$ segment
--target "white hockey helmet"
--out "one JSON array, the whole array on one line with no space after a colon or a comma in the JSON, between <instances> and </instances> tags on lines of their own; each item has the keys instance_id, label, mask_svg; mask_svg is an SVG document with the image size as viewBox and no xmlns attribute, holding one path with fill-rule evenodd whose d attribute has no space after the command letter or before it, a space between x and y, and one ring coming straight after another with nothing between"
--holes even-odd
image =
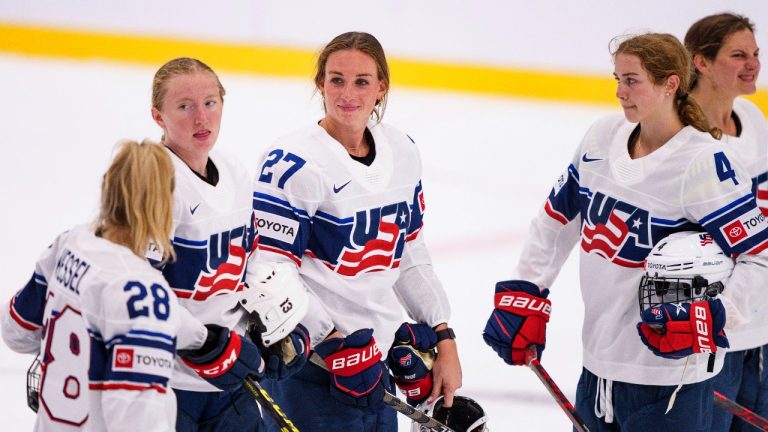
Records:
<instances>
[{"instance_id":1,"label":"white hockey helmet","mask_svg":"<svg viewBox=\"0 0 768 432\"><path fill-rule=\"evenodd\" d=\"M240 301L241 306L249 312L256 324L264 346L269 347L287 336L305 316L308 310L309 298L303 283L294 266L288 263L267 263L255 261L248 262L246 277L246 285L242 293Z\"/></svg>"},{"instance_id":2,"label":"white hockey helmet","mask_svg":"<svg viewBox=\"0 0 768 432\"><path fill-rule=\"evenodd\" d=\"M735 262L727 256L708 233L702 232L685 231L671 234L656 244L644 262L645 274L642 278L639 287L639 304L641 313L648 308L667 303L687 303L717 296L724 288L723 281L730 277Z\"/></svg>"},{"instance_id":3,"label":"white hockey helmet","mask_svg":"<svg viewBox=\"0 0 768 432\"><path fill-rule=\"evenodd\" d=\"M419 406L419 409L429 416L457 432L490 432L487 423L487 417L483 408L474 400L468 397L456 395L454 396L453 405L449 408L443 407L443 396L438 397L433 403L429 404L425 403ZM411 431L414 432L428 432L432 429L424 427L413 421Z\"/></svg>"}]
</instances>

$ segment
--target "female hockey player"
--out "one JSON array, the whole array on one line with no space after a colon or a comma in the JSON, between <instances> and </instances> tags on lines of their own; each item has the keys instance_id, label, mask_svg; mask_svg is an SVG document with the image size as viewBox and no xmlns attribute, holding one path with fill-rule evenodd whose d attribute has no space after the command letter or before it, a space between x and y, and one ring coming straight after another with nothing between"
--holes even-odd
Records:
<instances>
[{"instance_id":1,"label":"female hockey player","mask_svg":"<svg viewBox=\"0 0 768 432\"><path fill-rule=\"evenodd\" d=\"M150 244L155 246L159 260L167 261L175 255L169 241L172 225L172 195L174 178L171 160L159 144L126 142L119 150L103 179L100 215L95 223L76 227L60 235L39 259L32 278L11 300L10 307L3 308L2 335L8 346L18 352L41 353L42 373L35 431L114 430L170 431L174 429L173 394L167 390L177 346L200 346L206 335L205 327L194 319L187 320L162 275L147 262L144 255Z\"/></svg>"},{"instance_id":2,"label":"female hockey player","mask_svg":"<svg viewBox=\"0 0 768 432\"><path fill-rule=\"evenodd\" d=\"M559 178L534 223L512 280L497 283L494 308L484 331L484 339L508 364L523 364L528 346L544 349L546 322L550 313L548 290L575 243L580 245L580 284L585 304L583 331L583 371L577 388L576 407L591 431L644 430L709 431L713 406L713 377L721 369L725 340L722 334L724 308L719 300L704 301L703 315L692 317L683 309L669 320L698 320L708 334L693 334L692 325L680 333L664 326L659 337L649 337L650 322L638 323L637 301L644 260L653 246L670 233L689 230L706 230L728 256L738 256L731 278L725 282L726 290L738 292L768 277L768 258L763 250L768 244L768 225L756 204L748 176L718 140L721 131L710 128L702 111L688 94L691 71L690 57L681 43L671 35L647 34L624 39L614 51L616 94L625 116L612 116L596 122L587 133L566 172ZM712 365L707 351L717 352ZM664 414L672 399L672 410Z\"/></svg>"},{"instance_id":3,"label":"female hockey player","mask_svg":"<svg viewBox=\"0 0 768 432\"><path fill-rule=\"evenodd\" d=\"M764 213L768 213L768 135L768 126L762 113L755 105L739 96L754 94L760 68L759 51L754 34L754 26L747 17L728 13L723 13L702 18L691 26L685 37L685 44L692 57L695 73L690 94L701 107L710 123L723 131L723 141L746 170L745 174L750 177L758 203ZM738 293L728 289L723 293L728 319L726 330L731 347L725 358L723 369L715 379L715 389L730 399L734 400L763 416L768 416L768 373L762 372L768 368L768 359L765 355L765 346L768 342L768 296L759 284L745 284ZM714 410L712 431L743 430L748 425L725 410Z\"/></svg>"},{"instance_id":4,"label":"female hockey player","mask_svg":"<svg viewBox=\"0 0 768 432\"><path fill-rule=\"evenodd\" d=\"M183 306L204 323L245 332L249 317L238 305L244 285L246 264L255 247L257 240L251 204L252 194L250 177L245 167L232 157L213 150L219 133L225 90L213 70L201 61L190 58L177 58L166 63L155 74L152 87L152 118L163 130L162 142L171 157L176 177L176 188L174 192L174 229L171 237L177 260L165 264L161 271ZM178 362L171 383L177 398L178 412L176 427L178 431L216 430L221 431L261 430L261 417L254 399L242 385L221 391L201 377L189 366ZM299 367L307 357L298 355L291 367ZM305 336L298 330L291 334L292 340L302 340ZM296 343L298 351L306 351L305 344ZM275 368L280 368L280 363L269 362Z\"/></svg>"},{"instance_id":5,"label":"female hockey player","mask_svg":"<svg viewBox=\"0 0 768 432\"><path fill-rule=\"evenodd\" d=\"M325 115L319 122L278 140L266 153L255 178L254 207L259 224L260 240L258 262L290 263L310 292L309 312L303 322L309 328L313 347L331 372L311 362L289 380L265 383L265 387L301 431L396 431L395 412L381 403L384 389L393 390L388 371L380 360L391 346L398 328L404 337L397 340L419 346L421 335L437 344L438 354L433 371L433 386L426 390L433 400L443 393L446 406L451 406L454 391L461 386L461 371L452 331L447 326L450 305L439 281L434 274L421 231L424 208L420 157L416 146L407 135L381 122L390 85L389 70L382 47L371 34L352 31L335 37L319 54L315 79L316 90L322 97ZM403 308L418 324L401 324ZM414 392L424 391L423 383L410 382Z\"/></svg>"}]
</instances>

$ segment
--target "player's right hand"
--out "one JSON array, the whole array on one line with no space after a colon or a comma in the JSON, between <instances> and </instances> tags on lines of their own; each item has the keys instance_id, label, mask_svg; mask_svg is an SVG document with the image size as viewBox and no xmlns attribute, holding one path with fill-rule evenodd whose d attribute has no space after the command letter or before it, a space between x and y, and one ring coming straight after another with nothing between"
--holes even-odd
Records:
<instances>
[{"instance_id":1,"label":"player's right hand","mask_svg":"<svg viewBox=\"0 0 768 432\"><path fill-rule=\"evenodd\" d=\"M726 318L725 309L720 299L709 299L692 303L666 303L646 309L641 314L642 321L637 324L638 332L642 342L656 355L664 358L679 359L695 353L709 352L714 353L718 346L727 349L729 345L724 329Z\"/></svg>"},{"instance_id":2,"label":"player's right hand","mask_svg":"<svg viewBox=\"0 0 768 432\"><path fill-rule=\"evenodd\" d=\"M344 403L359 406L371 406L381 403L385 391L382 382L384 370L381 353L372 335L373 329L360 329L344 338L335 338L327 339L315 347L315 352L323 358L331 375L330 391L333 396Z\"/></svg>"},{"instance_id":3,"label":"player's right hand","mask_svg":"<svg viewBox=\"0 0 768 432\"><path fill-rule=\"evenodd\" d=\"M310 352L310 339L308 330L302 325L298 324L295 329L280 341L264 350L263 354L266 364L266 370L265 374L267 378L275 380L282 380L292 375L301 370L306 363Z\"/></svg>"},{"instance_id":4,"label":"player's right hand","mask_svg":"<svg viewBox=\"0 0 768 432\"><path fill-rule=\"evenodd\" d=\"M507 363L511 365L524 365L528 346L535 345L539 359L546 344L546 324L549 320L551 308L551 303L546 298L549 292L547 289L541 290L531 282L519 280L500 281L495 286L494 309L487 321L483 336L484 341Z\"/></svg>"},{"instance_id":5,"label":"player's right hand","mask_svg":"<svg viewBox=\"0 0 768 432\"><path fill-rule=\"evenodd\" d=\"M247 376L254 376L258 378L264 377L265 365L258 348L248 337L242 337L233 330L213 324L206 324L208 335L202 347L195 350L179 350L178 353L185 364L194 370L200 376L221 390L233 391L240 387Z\"/></svg>"}]
</instances>

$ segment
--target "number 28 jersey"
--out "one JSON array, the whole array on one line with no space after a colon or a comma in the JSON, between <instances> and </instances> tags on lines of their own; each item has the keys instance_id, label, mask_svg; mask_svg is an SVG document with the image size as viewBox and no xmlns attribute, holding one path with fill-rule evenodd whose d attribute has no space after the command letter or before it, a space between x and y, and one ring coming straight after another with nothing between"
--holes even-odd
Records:
<instances>
[{"instance_id":1,"label":"number 28 jersey","mask_svg":"<svg viewBox=\"0 0 768 432\"><path fill-rule=\"evenodd\" d=\"M175 297L159 271L124 247L95 236L91 226L79 226L60 235L42 255L30 280L11 300L3 312L2 331L4 340L14 351L31 353L40 352L42 371L36 431L96 430L173 431L173 417L166 405L173 396L167 384L173 370L179 327L183 319ZM197 331L205 334L202 324L197 323Z\"/></svg>"}]
</instances>

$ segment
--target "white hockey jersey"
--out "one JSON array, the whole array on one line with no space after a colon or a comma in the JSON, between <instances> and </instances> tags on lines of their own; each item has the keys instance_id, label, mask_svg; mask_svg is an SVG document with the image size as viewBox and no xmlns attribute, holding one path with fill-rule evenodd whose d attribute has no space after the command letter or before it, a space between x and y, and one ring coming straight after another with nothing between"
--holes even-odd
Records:
<instances>
[{"instance_id":1,"label":"white hockey jersey","mask_svg":"<svg viewBox=\"0 0 768 432\"><path fill-rule=\"evenodd\" d=\"M180 304L205 324L216 324L243 332L245 311L238 306L240 294L243 288L246 263L258 242L251 204L252 189L250 176L243 165L227 155L214 151L210 153L209 157L218 170L219 178L215 187L198 177L177 155L168 150L175 168L174 219L173 246L177 256L176 262L167 263L161 271L179 299ZM219 391L216 387L207 382L182 362L177 362L171 385L175 388L192 391Z\"/></svg>"},{"instance_id":2,"label":"white hockey jersey","mask_svg":"<svg viewBox=\"0 0 768 432\"><path fill-rule=\"evenodd\" d=\"M578 242L580 249L580 284L585 307L583 330L583 365L601 378L637 384L664 385L698 382L715 376L707 371L708 354L693 355L683 377L685 360L669 360L656 356L641 343L636 326L639 320L638 285L643 274L643 261L655 243L671 233L688 230L706 230L729 256L738 256L732 276L726 283L726 289L740 292L757 283L768 280L768 224L756 204L752 191L752 184L744 170L721 143L691 127L685 127L661 148L642 158L631 160L628 151L628 141L635 126L619 115L600 120L591 127L566 172L558 179L538 217L533 222L514 278L531 281L541 288L549 288L573 246ZM722 367L723 350L718 350L714 374ZM553 302L553 314L562 307Z\"/></svg>"},{"instance_id":3,"label":"white hockey jersey","mask_svg":"<svg viewBox=\"0 0 768 432\"><path fill-rule=\"evenodd\" d=\"M738 137L724 135L722 139L728 149L739 161L752 181L752 187L762 212L768 215L768 125L761 111L751 102L739 98L734 101L733 113L737 116L742 131ZM729 309L727 332L732 351L749 349L768 344L768 294L764 283L754 283L743 285L739 290L729 289L722 294L734 305L735 310Z\"/></svg>"},{"instance_id":4,"label":"white hockey jersey","mask_svg":"<svg viewBox=\"0 0 768 432\"><path fill-rule=\"evenodd\" d=\"M204 339L206 330L201 323L182 315L176 299L159 271L124 247L95 236L92 227L83 225L60 235L38 261L32 279L11 300L9 307L3 308L2 333L5 342L15 351L29 353L39 352L42 364L38 414L35 431L173 431L175 423L175 399L167 383L172 373L180 324L193 325L188 330L198 333L198 346Z\"/></svg>"},{"instance_id":5,"label":"white hockey jersey","mask_svg":"<svg viewBox=\"0 0 768 432\"><path fill-rule=\"evenodd\" d=\"M412 319L433 326L448 320L450 311L446 295L432 270L431 261L421 233L424 203L421 181L421 160L416 146L407 135L387 125L370 123L369 128L375 143L376 156L372 164L367 166L352 159L342 145L316 124L280 139L267 151L255 180L253 199L260 237L258 260L295 263L312 299L309 313L303 322L309 329L313 345L324 339L335 326L344 336L362 328L372 328L381 352L386 354L403 319L403 306Z\"/></svg>"}]
</instances>

